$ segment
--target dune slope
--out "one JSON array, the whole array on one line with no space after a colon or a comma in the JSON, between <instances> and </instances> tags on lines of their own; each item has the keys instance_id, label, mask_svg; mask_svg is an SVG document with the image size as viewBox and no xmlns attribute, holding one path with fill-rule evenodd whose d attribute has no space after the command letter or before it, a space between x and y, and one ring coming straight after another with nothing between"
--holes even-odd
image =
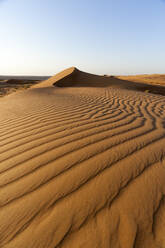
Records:
<instances>
[{"instance_id":1,"label":"dune slope","mask_svg":"<svg viewBox=\"0 0 165 248\"><path fill-rule=\"evenodd\" d=\"M0 192L0 247L7 248L75 248L83 247L92 248L165 248L165 137L165 100L164 96L145 93L127 88L129 86L110 84L105 79L105 85L101 84L98 76L82 73L73 67L29 90L10 95L0 100ZM69 87L54 87L53 84Z\"/></svg>"},{"instance_id":2,"label":"dune slope","mask_svg":"<svg viewBox=\"0 0 165 248\"><path fill-rule=\"evenodd\" d=\"M117 76L119 77L111 76L106 76L108 75L101 76L83 72L74 67L71 67L59 73L45 81L32 87L36 88L51 87L55 86L62 87L71 87L75 86L80 87L107 87L123 89L139 91L152 93L157 94L165 95L165 75L151 75L143 76L145 75L135 76Z\"/></svg>"}]
</instances>

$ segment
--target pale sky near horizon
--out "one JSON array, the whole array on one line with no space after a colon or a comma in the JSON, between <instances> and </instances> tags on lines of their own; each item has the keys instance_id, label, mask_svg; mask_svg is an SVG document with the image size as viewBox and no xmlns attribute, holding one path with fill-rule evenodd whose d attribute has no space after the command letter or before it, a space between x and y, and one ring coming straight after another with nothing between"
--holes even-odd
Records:
<instances>
[{"instance_id":1,"label":"pale sky near horizon","mask_svg":"<svg viewBox=\"0 0 165 248\"><path fill-rule=\"evenodd\" d=\"M165 73L165 0L0 0L0 75L52 75L70 66L75 66L79 69L85 71L98 74L114 74L112 75L124 74Z\"/></svg>"}]
</instances>

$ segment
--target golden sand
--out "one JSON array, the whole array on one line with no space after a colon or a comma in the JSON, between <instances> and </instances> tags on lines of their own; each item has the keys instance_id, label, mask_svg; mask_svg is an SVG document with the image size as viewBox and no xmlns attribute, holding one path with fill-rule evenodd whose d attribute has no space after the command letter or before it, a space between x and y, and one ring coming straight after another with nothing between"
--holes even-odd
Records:
<instances>
[{"instance_id":1,"label":"golden sand","mask_svg":"<svg viewBox=\"0 0 165 248\"><path fill-rule=\"evenodd\" d=\"M165 97L160 95L146 93L140 84L127 81L112 77L98 76L81 72L75 68L71 68L25 91L16 93L0 99L0 211L0 247L7 248L135 248L165 248L165 243L165 101Z\"/></svg>"}]
</instances>

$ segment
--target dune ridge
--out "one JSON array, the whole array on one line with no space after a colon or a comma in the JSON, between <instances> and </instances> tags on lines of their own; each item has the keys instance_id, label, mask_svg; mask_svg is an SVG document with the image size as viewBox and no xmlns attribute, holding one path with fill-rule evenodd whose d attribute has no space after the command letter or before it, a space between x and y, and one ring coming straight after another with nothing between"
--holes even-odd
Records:
<instances>
[{"instance_id":1,"label":"dune ridge","mask_svg":"<svg viewBox=\"0 0 165 248\"><path fill-rule=\"evenodd\" d=\"M165 75L152 75L144 76L146 75L128 76L110 76L106 75L102 76L89 73L78 70L76 67L71 67L61 72L37 85L33 86L35 88L54 87L52 86L65 87L71 87L75 86L80 87L107 87L123 89L138 91L147 92L149 93L165 95Z\"/></svg>"},{"instance_id":2,"label":"dune ridge","mask_svg":"<svg viewBox=\"0 0 165 248\"><path fill-rule=\"evenodd\" d=\"M93 248L107 247L116 248L165 248L165 159L165 96L150 94L136 90L135 85L128 89L129 83L124 84L116 79L84 73L73 67L25 91L0 99L1 116L0 120L0 247L7 248L53 248L57 247L76 248L86 247Z\"/></svg>"}]
</instances>

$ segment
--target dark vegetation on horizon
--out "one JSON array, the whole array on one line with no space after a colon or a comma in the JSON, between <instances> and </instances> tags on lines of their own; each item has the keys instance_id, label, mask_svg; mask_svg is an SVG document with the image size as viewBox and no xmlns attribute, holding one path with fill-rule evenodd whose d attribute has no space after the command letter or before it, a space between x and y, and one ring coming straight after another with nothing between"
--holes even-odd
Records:
<instances>
[{"instance_id":1,"label":"dark vegetation on horizon","mask_svg":"<svg viewBox=\"0 0 165 248\"><path fill-rule=\"evenodd\" d=\"M33 85L39 83L44 80L42 76L42 80L37 77L35 77L36 78L38 79L34 80L34 77L27 77L21 78L23 77L19 77L19 79L16 79L11 76L10 78L6 79L0 79L0 97L7 95L18 90L21 90L29 88Z\"/></svg>"},{"instance_id":2,"label":"dark vegetation on horizon","mask_svg":"<svg viewBox=\"0 0 165 248\"><path fill-rule=\"evenodd\" d=\"M8 75L10 76L6 75L0 75L0 80L16 79L23 80L43 80L41 81L46 80L51 76L14 76L10 75L12 76Z\"/></svg>"}]
</instances>

